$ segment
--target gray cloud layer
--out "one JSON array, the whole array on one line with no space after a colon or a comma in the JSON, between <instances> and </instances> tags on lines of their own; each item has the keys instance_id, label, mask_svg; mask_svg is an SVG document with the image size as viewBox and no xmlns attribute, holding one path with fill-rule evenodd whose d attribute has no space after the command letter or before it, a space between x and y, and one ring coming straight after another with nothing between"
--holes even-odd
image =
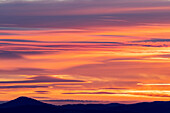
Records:
<instances>
[{"instance_id":1,"label":"gray cloud layer","mask_svg":"<svg viewBox=\"0 0 170 113\"><path fill-rule=\"evenodd\" d=\"M26 30L30 29L39 30L39 28L75 28L90 27L113 26L124 26L143 25L149 23L159 23L170 24L169 20L170 18L169 13L169 9L165 8L170 6L170 1L154 0L144 0L140 1L132 0L90 0L77 0L57 1L53 0L49 1L44 0L31 2L18 0L11 0L14 2L10 2L6 3L0 4L0 16L1 14L0 24L8 30L11 25L17 29L21 29ZM162 9L158 9L161 7L166 7ZM26 28L20 28L24 26Z\"/></svg>"},{"instance_id":2,"label":"gray cloud layer","mask_svg":"<svg viewBox=\"0 0 170 113\"><path fill-rule=\"evenodd\" d=\"M47 83L50 82L48 83L62 82L85 82L81 80L71 80L58 78L47 76L34 76L36 77L32 77L27 80L15 81L0 81L0 83Z\"/></svg>"}]
</instances>

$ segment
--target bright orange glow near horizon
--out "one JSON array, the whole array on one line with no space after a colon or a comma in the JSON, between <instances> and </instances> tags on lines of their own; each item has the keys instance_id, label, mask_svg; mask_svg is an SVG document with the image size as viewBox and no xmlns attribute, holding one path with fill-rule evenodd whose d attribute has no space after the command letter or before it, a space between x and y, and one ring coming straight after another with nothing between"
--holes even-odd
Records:
<instances>
[{"instance_id":1,"label":"bright orange glow near horizon","mask_svg":"<svg viewBox=\"0 0 170 113\"><path fill-rule=\"evenodd\" d=\"M1 16L0 23L0 101L6 101L21 96L27 96L43 100L69 99L84 100L116 101L114 102L125 101L168 101L170 96L170 22L169 9L170 1L162 0L145 0L141 1L129 0L93 0L89 1L83 0L65 0L61 1L55 0L48 1L44 0L36 1L6 0L0 3Z\"/></svg>"}]
</instances>

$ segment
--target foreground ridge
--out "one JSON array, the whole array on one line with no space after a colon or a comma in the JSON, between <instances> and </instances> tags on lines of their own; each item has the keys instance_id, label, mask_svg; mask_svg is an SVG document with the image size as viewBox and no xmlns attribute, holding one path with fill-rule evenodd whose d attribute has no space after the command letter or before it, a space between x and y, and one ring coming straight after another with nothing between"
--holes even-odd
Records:
<instances>
[{"instance_id":1,"label":"foreground ridge","mask_svg":"<svg viewBox=\"0 0 170 113\"><path fill-rule=\"evenodd\" d=\"M106 113L104 112L111 113L170 113L170 102L163 102L159 101L153 102L145 102L141 103L133 104L128 105L115 103L109 104L88 104L84 105L82 104L72 105L54 106L56 105L47 104L37 100L27 97L22 96L10 101L3 104L0 104L0 113Z\"/></svg>"}]
</instances>

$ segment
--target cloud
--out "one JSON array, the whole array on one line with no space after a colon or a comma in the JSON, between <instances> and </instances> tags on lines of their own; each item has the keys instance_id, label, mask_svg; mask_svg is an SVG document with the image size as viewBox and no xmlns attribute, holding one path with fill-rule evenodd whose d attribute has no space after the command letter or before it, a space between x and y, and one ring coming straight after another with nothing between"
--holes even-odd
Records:
<instances>
[{"instance_id":1,"label":"cloud","mask_svg":"<svg viewBox=\"0 0 170 113\"><path fill-rule=\"evenodd\" d=\"M98 41L74 41L72 42L68 42L71 43L95 43L95 44L99 43L103 44L101 43L105 43L108 44L106 43L111 44L122 44L118 42L108 42L100 41L102 42Z\"/></svg>"},{"instance_id":2,"label":"cloud","mask_svg":"<svg viewBox=\"0 0 170 113\"><path fill-rule=\"evenodd\" d=\"M45 102L101 102L99 101L86 100L72 100L69 99L65 100L42 100Z\"/></svg>"},{"instance_id":3,"label":"cloud","mask_svg":"<svg viewBox=\"0 0 170 113\"><path fill-rule=\"evenodd\" d=\"M164 54L162 55L157 55L157 57L170 58L170 54Z\"/></svg>"},{"instance_id":4,"label":"cloud","mask_svg":"<svg viewBox=\"0 0 170 113\"><path fill-rule=\"evenodd\" d=\"M129 93L127 94L136 95L146 96L153 97L170 97L170 95L169 94L161 93Z\"/></svg>"},{"instance_id":5,"label":"cloud","mask_svg":"<svg viewBox=\"0 0 170 113\"><path fill-rule=\"evenodd\" d=\"M49 28L57 29L66 28L75 29L79 29L97 27L108 27L127 26L138 26L143 25L143 26L148 24L157 23L166 24L170 24L169 21L167 21L170 17L170 16L167 15L168 11L167 13L156 13L144 14L146 13L141 14L135 13L137 14L119 14L91 15L80 15L74 16L76 15L60 16L16 16L2 16L0 22L0 24L8 23L17 24L16 27L18 26L22 26L22 28L0 28L2 30L25 30L42 30L38 28L51 29ZM112 20L117 19L121 20L125 20L126 22L109 21L106 19ZM161 21L165 19L163 18L168 18L164 21ZM152 16L154 19L151 20ZM3 25L4 27L8 25ZM13 19L8 19L11 18ZM159 18L158 16L159 14Z\"/></svg>"},{"instance_id":6,"label":"cloud","mask_svg":"<svg viewBox=\"0 0 170 113\"><path fill-rule=\"evenodd\" d=\"M170 6L168 1L152 0L137 1L131 0L119 0L121 1L115 0L104 0L106 1L100 0L75 0L62 0L64 1L58 0L47 0L49 1L43 0L18 0L7 0L6 3L0 4L1 6L2 13L4 16L6 11L7 14L7 11L9 15L14 15L11 13L15 11L17 15L25 15L24 13L26 10L28 16L29 15L36 15L34 14L41 15L71 15L85 14L83 15L92 14L103 14L114 13L127 12L131 12L147 10L151 10L162 9L158 7L162 6L163 7L162 10L166 10L166 7ZM11 7L13 8L13 10L7 9ZM16 7L18 6L23 6L21 7ZM6 9L5 12L4 13L4 9ZM100 9L101 10L96 10L96 9ZM23 10L20 9L22 8Z\"/></svg>"},{"instance_id":7,"label":"cloud","mask_svg":"<svg viewBox=\"0 0 170 113\"><path fill-rule=\"evenodd\" d=\"M26 28L26 27L0 27L0 32L1 30L13 30L13 31L31 31L31 30L52 30L50 28ZM10 24L4 24L2 23L0 24L1 26L9 26ZM13 25L13 26L17 26L17 24L11 24L11 25ZM8 34L11 35L11 34L8 33L4 33L4 34ZM13 35L17 35L17 34L13 34ZM2 34L3 34L3 33Z\"/></svg>"},{"instance_id":8,"label":"cloud","mask_svg":"<svg viewBox=\"0 0 170 113\"><path fill-rule=\"evenodd\" d=\"M65 43L72 44L70 45L64 45L66 44L60 45L53 45L41 46L44 47L61 47L65 48L69 47L70 48L74 48L72 49L76 48L76 51L78 46L80 49L83 48L99 48L117 46L137 46L141 47L139 46L144 47L167 47L169 46L165 44L163 45L158 45L140 44L128 43L124 42L126 43L120 42L115 42L109 41L111 42L107 41L109 42L103 41L68 41L68 42L67 41L63 42L52 42L55 43ZM81 45L82 44L89 44L87 45ZM73 45L75 43L76 45ZM80 44L78 45L76 44ZM96 45L93 45L94 44Z\"/></svg>"},{"instance_id":9,"label":"cloud","mask_svg":"<svg viewBox=\"0 0 170 113\"><path fill-rule=\"evenodd\" d=\"M151 83L147 84L139 83L136 85L143 86L170 86L170 83Z\"/></svg>"},{"instance_id":10,"label":"cloud","mask_svg":"<svg viewBox=\"0 0 170 113\"><path fill-rule=\"evenodd\" d=\"M165 39L153 38L155 39L145 40L133 41L134 42L170 42L170 39Z\"/></svg>"},{"instance_id":11,"label":"cloud","mask_svg":"<svg viewBox=\"0 0 170 113\"><path fill-rule=\"evenodd\" d=\"M0 86L0 89L17 89L24 88L22 89L33 88L48 88L48 86L42 85L15 85L11 86Z\"/></svg>"},{"instance_id":12,"label":"cloud","mask_svg":"<svg viewBox=\"0 0 170 113\"><path fill-rule=\"evenodd\" d=\"M1 43L0 44L3 48L0 51L0 58L5 59L25 59L26 57L26 55L32 55L51 54L57 54L58 52L67 51L77 51L82 50L84 51L91 50L91 48L96 49L104 48L119 47L124 46L148 47L169 47L169 45L162 45L156 44L158 45L148 44L140 44L128 43L109 41L70 41L42 41L34 40L16 39L0 39ZM29 42L31 42L31 44L27 43ZM124 59L120 59L118 60L122 60ZM125 60L129 60L131 59L127 59ZM4 43L7 42L9 43ZM25 41L26 43L24 43ZM19 42L21 43L18 43ZM46 44L47 43L49 44Z\"/></svg>"},{"instance_id":13,"label":"cloud","mask_svg":"<svg viewBox=\"0 0 170 113\"><path fill-rule=\"evenodd\" d=\"M122 35L91 35L89 36L93 36L106 37L117 37L130 38L137 38L134 36Z\"/></svg>"},{"instance_id":14,"label":"cloud","mask_svg":"<svg viewBox=\"0 0 170 113\"><path fill-rule=\"evenodd\" d=\"M12 51L0 51L0 58L3 59L21 59L24 58L20 55Z\"/></svg>"},{"instance_id":15,"label":"cloud","mask_svg":"<svg viewBox=\"0 0 170 113\"><path fill-rule=\"evenodd\" d=\"M143 92L145 93L137 92L126 92L122 93L112 92L77 92L73 93L62 93L65 94L89 94L87 95L96 94L107 94L111 95L109 94L113 95L122 94L134 96L133 95L143 96L154 97L170 97L170 95L169 94L161 93L154 93L150 92L152 93L149 93L145 92L147 93Z\"/></svg>"},{"instance_id":16,"label":"cloud","mask_svg":"<svg viewBox=\"0 0 170 113\"><path fill-rule=\"evenodd\" d=\"M102 88L100 89L104 89L117 90L128 90L128 88L118 88L114 87L116 88Z\"/></svg>"},{"instance_id":17,"label":"cloud","mask_svg":"<svg viewBox=\"0 0 170 113\"><path fill-rule=\"evenodd\" d=\"M23 51L19 50L21 51L13 50L8 51L4 50L0 50L0 58L3 59L25 59L23 55L31 55L44 54L49 52L43 51L32 51L34 50L30 51ZM24 49L23 47L22 49Z\"/></svg>"},{"instance_id":18,"label":"cloud","mask_svg":"<svg viewBox=\"0 0 170 113\"><path fill-rule=\"evenodd\" d=\"M123 57L125 58L117 58L106 60L109 61L130 61L143 60L142 56L141 58L127 58Z\"/></svg>"},{"instance_id":19,"label":"cloud","mask_svg":"<svg viewBox=\"0 0 170 113\"><path fill-rule=\"evenodd\" d=\"M77 92L75 93L61 93L64 94L125 94L123 93L119 93L107 92Z\"/></svg>"},{"instance_id":20,"label":"cloud","mask_svg":"<svg viewBox=\"0 0 170 113\"><path fill-rule=\"evenodd\" d=\"M5 28L0 28L0 29L5 30L43 30L42 28L46 29L51 28L86 28L97 27L124 26L134 26L145 25L155 23L160 23L169 24L170 15L167 15L169 12L170 1L150 0L141 1L127 0L129 1L124 0L120 1L114 0L104 0L106 1L100 0L69 0L61 2L51 1L47 1L25 2L21 1L9 3L0 4L0 8L1 12L0 13L1 17L0 24ZM9 25L14 25L10 29Z\"/></svg>"},{"instance_id":21,"label":"cloud","mask_svg":"<svg viewBox=\"0 0 170 113\"><path fill-rule=\"evenodd\" d=\"M42 97L38 96L34 96L31 98L42 99L49 99L49 97Z\"/></svg>"},{"instance_id":22,"label":"cloud","mask_svg":"<svg viewBox=\"0 0 170 113\"><path fill-rule=\"evenodd\" d=\"M20 34L10 33L0 33L0 35L18 35Z\"/></svg>"},{"instance_id":23,"label":"cloud","mask_svg":"<svg viewBox=\"0 0 170 113\"><path fill-rule=\"evenodd\" d=\"M40 94L48 94L50 92L48 91L35 91L35 93Z\"/></svg>"},{"instance_id":24,"label":"cloud","mask_svg":"<svg viewBox=\"0 0 170 113\"><path fill-rule=\"evenodd\" d=\"M0 83L49 83L64 82L84 82L86 81L79 80L75 80L63 79L55 77L47 76L35 76L33 77L27 78L27 80L15 81L0 81Z\"/></svg>"},{"instance_id":25,"label":"cloud","mask_svg":"<svg viewBox=\"0 0 170 113\"><path fill-rule=\"evenodd\" d=\"M42 75L55 74L55 71L54 70L50 70L38 68L19 68L15 69L5 70L0 70L0 73L7 76L12 75L12 76L15 75Z\"/></svg>"},{"instance_id":26,"label":"cloud","mask_svg":"<svg viewBox=\"0 0 170 113\"><path fill-rule=\"evenodd\" d=\"M0 41L11 42L42 42L40 41L30 40L18 39L0 39Z\"/></svg>"},{"instance_id":27,"label":"cloud","mask_svg":"<svg viewBox=\"0 0 170 113\"><path fill-rule=\"evenodd\" d=\"M43 41L31 40L17 39L0 39L0 41L4 42L2 41L9 42L29 42L42 43L81 43L79 44L84 43L90 43L88 44L93 43L97 43L95 44L102 43L106 43L115 44L113 43L118 44L122 44L119 42L111 42L97 41ZM58 46L56 45L51 45L47 46L43 46L45 47L54 46Z\"/></svg>"}]
</instances>

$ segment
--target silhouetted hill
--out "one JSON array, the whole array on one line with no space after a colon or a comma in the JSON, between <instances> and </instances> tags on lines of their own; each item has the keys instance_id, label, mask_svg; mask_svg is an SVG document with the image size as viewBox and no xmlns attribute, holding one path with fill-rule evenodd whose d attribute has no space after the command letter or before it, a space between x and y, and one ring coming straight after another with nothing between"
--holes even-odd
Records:
<instances>
[{"instance_id":1,"label":"silhouetted hill","mask_svg":"<svg viewBox=\"0 0 170 113\"><path fill-rule=\"evenodd\" d=\"M56 108L56 106L49 104L44 103L31 98L25 97L20 97L18 98L2 104L0 104L0 113L55 113L51 110L55 110Z\"/></svg>"},{"instance_id":2,"label":"silhouetted hill","mask_svg":"<svg viewBox=\"0 0 170 113\"><path fill-rule=\"evenodd\" d=\"M116 109L119 111L127 111L133 113L131 112L140 113L170 113L170 102L168 101L157 101L153 102L147 102L139 103L135 104L127 105L119 109L120 110Z\"/></svg>"},{"instance_id":3,"label":"silhouetted hill","mask_svg":"<svg viewBox=\"0 0 170 113\"><path fill-rule=\"evenodd\" d=\"M15 99L0 105L0 108L3 108L1 107L6 108L13 107L28 106L37 106L48 105L45 103L43 103L34 99L26 97L20 97L16 99Z\"/></svg>"},{"instance_id":4,"label":"silhouetted hill","mask_svg":"<svg viewBox=\"0 0 170 113\"><path fill-rule=\"evenodd\" d=\"M111 104L92 104L82 105L84 104L72 105L54 106L55 105L48 104L26 97L20 97L18 98L3 104L0 104L0 113L170 113L170 102L148 102L133 104L129 105L113 103Z\"/></svg>"}]
</instances>

